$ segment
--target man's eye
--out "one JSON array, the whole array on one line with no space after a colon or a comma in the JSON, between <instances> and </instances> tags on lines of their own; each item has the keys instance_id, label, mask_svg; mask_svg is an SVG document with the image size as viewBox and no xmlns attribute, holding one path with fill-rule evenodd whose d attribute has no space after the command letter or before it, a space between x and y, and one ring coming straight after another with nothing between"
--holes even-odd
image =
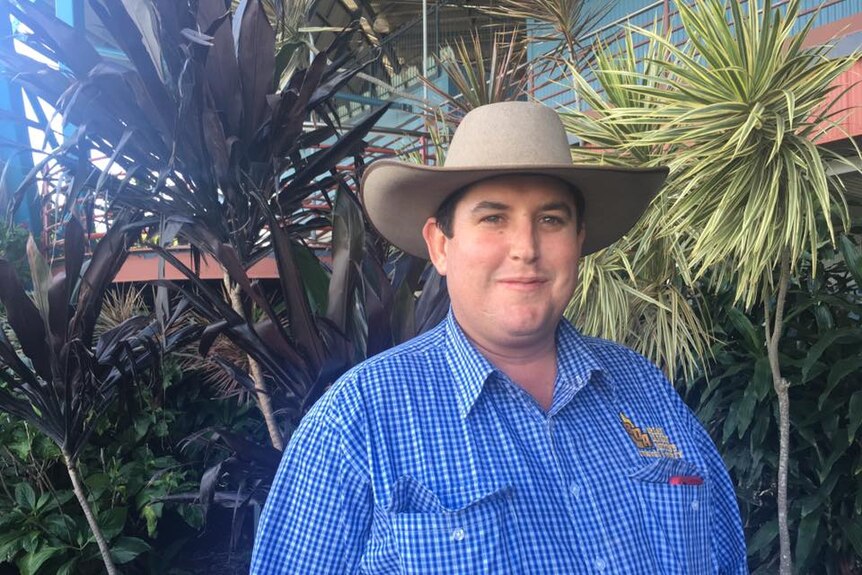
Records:
<instances>
[{"instance_id":1,"label":"man's eye","mask_svg":"<svg viewBox=\"0 0 862 575\"><path fill-rule=\"evenodd\" d=\"M503 217L499 215L488 215L483 217L480 221L484 223L499 223L503 221Z\"/></svg>"},{"instance_id":2,"label":"man's eye","mask_svg":"<svg viewBox=\"0 0 862 575\"><path fill-rule=\"evenodd\" d=\"M561 217L550 215L542 216L540 221L543 223L553 225L561 225L565 223Z\"/></svg>"}]
</instances>

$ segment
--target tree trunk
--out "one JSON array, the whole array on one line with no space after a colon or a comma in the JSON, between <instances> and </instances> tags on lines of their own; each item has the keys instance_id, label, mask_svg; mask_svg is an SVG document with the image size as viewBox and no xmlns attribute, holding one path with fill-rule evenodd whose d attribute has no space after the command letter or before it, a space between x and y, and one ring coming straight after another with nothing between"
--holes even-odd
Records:
<instances>
[{"instance_id":1,"label":"tree trunk","mask_svg":"<svg viewBox=\"0 0 862 575\"><path fill-rule=\"evenodd\" d=\"M83 511L101 554L108 575L119 575L110 553L110 549L106 540L98 524L88 501L74 461L72 459L69 453L64 450L63 455L67 468L68 474L72 482L74 492Z\"/></svg>"},{"instance_id":2,"label":"tree trunk","mask_svg":"<svg viewBox=\"0 0 862 575\"><path fill-rule=\"evenodd\" d=\"M270 395L260 365L251 356L247 356L250 368L250 374L255 384L255 399L265 421L272 445L279 451L283 451L283 439L275 418ZM240 287L232 284L226 272L224 278L224 283L229 295L233 310L245 318L244 311L240 297Z\"/></svg>"},{"instance_id":3,"label":"tree trunk","mask_svg":"<svg viewBox=\"0 0 862 575\"><path fill-rule=\"evenodd\" d=\"M789 256L785 253L782 258L775 312L774 322L770 321L769 300L766 296L766 287L764 287L764 298L766 342L774 389L777 396L779 408L779 452L777 486L777 507L780 553L779 574L784 575L791 575L793 571L790 538L788 524L788 501L787 496L789 461L789 442L790 414L789 383L781 374L778 346L782 334L784 309L790 280L790 265Z\"/></svg>"}]
</instances>

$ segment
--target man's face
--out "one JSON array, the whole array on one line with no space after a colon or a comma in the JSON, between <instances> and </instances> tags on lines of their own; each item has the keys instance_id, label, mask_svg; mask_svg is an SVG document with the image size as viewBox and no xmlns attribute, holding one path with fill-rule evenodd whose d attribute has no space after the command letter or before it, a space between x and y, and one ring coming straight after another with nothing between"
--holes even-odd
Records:
<instances>
[{"instance_id":1,"label":"man's face","mask_svg":"<svg viewBox=\"0 0 862 575\"><path fill-rule=\"evenodd\" d=\"M483 181L471 187L456 204L452 224L452 237L448 237L437 227L435 218L429 218L422 230L433 262L440 275L445 275L455 317L467 335L481 346L491 349L516 349L552 338L559 320L576 286L584 229L579 230L574 199L566 184L553 178L543 176L520 175L501 177Z\"/></svg>"}]
</instances>

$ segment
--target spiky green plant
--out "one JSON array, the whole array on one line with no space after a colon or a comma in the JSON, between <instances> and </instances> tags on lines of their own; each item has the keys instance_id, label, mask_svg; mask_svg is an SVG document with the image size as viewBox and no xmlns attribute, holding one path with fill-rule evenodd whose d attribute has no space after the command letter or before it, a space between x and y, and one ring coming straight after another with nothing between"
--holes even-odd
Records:
<instances>
[{"instance_id":1,"label":"spiky green plant","mask_svg":"<svg viewBox=\"0 0 862 575\"><path fill-rule=\"evenodd\" d=\"M448 105L462 114L482 105L518 99L525 94L528 77L526 71L526 51L519 28L495 32L491 45L491 53L486 55L481 36L477 30L473 30L469 41L464 39L457 39L449 50L441 51L444 55L438 58L438 64L454 86L457 93L453 95L437 86L432 79L421 77L422 81Z\"/></svg>"},{"instance_id":2,"label":"spiky green plant","mask_svg":"<svg viewBox=\"0 0 862 575\"><path fill-rule=\"evenodd\" d=\"M636 155L646 150L655 161L669 164L673 175L662 197L661 237L685 240L685 251L696 278L709 273L717 283L733 283L736 301L763 306L766 320L764 337L779 407L778 513L781 573L791 572L790 540L787 519L787 470L789 462L789 383L782 377L778 347L784 324L784 308L788 286L805 253L817 253L818 242L825 238L834 243L836 228L845 226L848 216L841 183L827 168L827 162L853 164L817 144L817 138L833 126L841 113L835 106L834 81L857 60L856 56L829 58L828 47L805 47L805 38L813 23L813 16L797 31L800 1L790 0L778 8L769 0L741 3L697 0L675 3L688 41L680 47L658 31L636 29L653 44L643 69L614 69L606 58L596 77L618 77L617 91L608 91L607 98L628 92L628 103L598 107L601 126L596 125L589 141L601 148L619 146L625 154ZM578 86L586 82L573 70Z\"/></svg>"},{"instance_id":3,"label":"spiky green plant","mask_svg":"<svg viewBox=\"0 0 862 575\"><path fill-rule=\"evenodd\" d=\"M665 198L660 195L640 223L621 241L610 248L586 258L582 264L579 285L566 314L586 332L624 343L645 355L662 367L672 381L680 371L685 378L691 378L709 352L711 339L706 321L697 311L697 293L688 270L685 234L667 237L663 227ZM662 147L650 144L635 145L640 135L657 127L643 122L631 123L607 121L621 110L641 110L646 114L656 106L656 100L648 94L630 89L632 83L653 87L658 85L657 64L661 59L661 46L654 41L646 44L644 57L639 59L633 34L629 30L616 47L598 45L594 48L595 64L591 69L596 85L591 84L578 71L573 62L569 64L575 87L590 111L573 110L561 113L566 130L579 138L582 145L572 150L576 162L627 166L660 166L665 159Z\"/></svg>"},{"instance_id":4,"label":"spiky green plant","mask_svg":"<svg viewBox=\"0 0 862 575\"><path fill-rule=\"evenodd\" d=\"M568 51L565 55L571 60L575 60L577 50L580 46L580 38L606 16L612 5L609 1L597 7L583 0L500 0L492 6L482 7L481 10L489 14L524 20L530 19L538 24L534 38L538 41L560 41L560 47ZM558 55L560 50L555 51Z\"/></svg>"}]
</instances>

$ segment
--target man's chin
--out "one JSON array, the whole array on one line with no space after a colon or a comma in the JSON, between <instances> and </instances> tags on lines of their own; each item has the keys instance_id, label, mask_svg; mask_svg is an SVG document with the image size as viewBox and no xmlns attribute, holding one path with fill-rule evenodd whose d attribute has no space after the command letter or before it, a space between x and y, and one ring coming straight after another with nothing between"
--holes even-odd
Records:
<instances>
[{"instance_id":1,"label":"man's chin","mask_svg":"<svg viewBox=\"0 0 862 575\"><path fill-rule=\"evenodd\" d=\"M530 317L521 319L514 317L509 317L505 323L501 326L504 332L512 339L525 341L542 339L554 334L560 317L552 318L543 316L541 317Z\"/></svg>"}]
</instances>

